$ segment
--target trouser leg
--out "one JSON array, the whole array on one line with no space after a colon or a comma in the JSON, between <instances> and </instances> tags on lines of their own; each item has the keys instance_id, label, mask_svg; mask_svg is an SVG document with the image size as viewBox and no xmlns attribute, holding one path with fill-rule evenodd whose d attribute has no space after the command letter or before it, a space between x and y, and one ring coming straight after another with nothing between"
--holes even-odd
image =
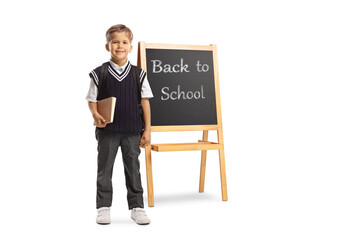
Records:
<instances>
[{"instance_id":1,"label":"trouser leg","mask_svg":"<svg viewBox=\"0 0 360 240\"><path fill-rule=\"evenodd\" d=\"M126 177L127 197L129 209L137 207L144 208L143 201L143 190L141 182L140 167L139 159L138 158L140 154L140 150L139 146L140 140L140 134L132 134L123 137L121 141L121 149L123 158L125 177Z\"/></svg>"},{"instance_id":2,"label":"trouser leg","mask_svg":"<svg viewBox=\"0 0 360 240\"><path fill-rule=\"evenodd\" d=\"M98 160L97 181L97 185L96 204L97 208L104 207L110 207L112 203L113 190L112 187L112 179L113 167L117 152L120 140L116 134L110 133L103 130L96 130L96 137L98 141Z\"/></svg>"}]
</instances>

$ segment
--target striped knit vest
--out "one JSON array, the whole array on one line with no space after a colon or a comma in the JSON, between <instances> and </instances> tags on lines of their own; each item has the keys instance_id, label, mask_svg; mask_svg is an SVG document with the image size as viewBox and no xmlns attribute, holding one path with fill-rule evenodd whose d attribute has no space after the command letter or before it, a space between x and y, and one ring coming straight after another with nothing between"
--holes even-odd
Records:
<instances>
[{"instance_id":1,"label":"striped knit vest","mask_svg":"<svg viewBox=\"0 0 360 240\"><path fill-rule=\"evenodd\" d=\"M128 133L140 133L143 129L143 124L139 113L136 93L135 90L133 76L131 71L131 67L137 67L131 65L129 61L120 75L110 64L109 64L107 77L103 94L99 100L109 97L116 97L116 104L113 123L107 124L104 130L113 132ZM99 87L100 71L101 73L101 65L95 69L89 74L92 79L97 87ZM140 72L140 78L141 82L145 77L146 73L142 69L138 69Z\"/></svg>"}]
</instances>

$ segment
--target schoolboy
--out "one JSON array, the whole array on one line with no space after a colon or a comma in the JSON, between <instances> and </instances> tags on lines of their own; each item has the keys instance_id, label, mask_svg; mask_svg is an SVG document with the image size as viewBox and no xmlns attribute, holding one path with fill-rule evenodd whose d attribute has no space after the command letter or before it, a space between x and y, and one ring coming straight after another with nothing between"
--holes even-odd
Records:
<instances>
[{"instance_id":1,"label":"schoolboy","mask_svg":"<svg viewBox=\"0 0 360 240\"><path fill-rule=\"evenodd\" d=\"M100 89L99 81L101 73L101 66L97 67L89 74L91 79L87 98L90 110L94 119L94 125L96 125L96 138L98 141L98 156L97 189L96 203L98 215L95 221L99 224L108 224L111 222L110 215L110 209L112 202L112 178L113 166L119 146L121 148L126 180L128 206L131 211L131 217L138 224L144 225L151 223L143 208L143 191L139 169L140 168L138 157L140 153L140 146L145 146L149 145L151 140L150 125L150 111L149 98L153 97L145 72L141 69L131 65L128 59L128 55L132 50L132 45L133 35L130 29L124 25L119 24L109 28L106 33L106 43L105 47L111 56L108 66L108 74L104 85L100 85L105 89ZM105 119L97 112L97 101L109 97L117 97L113 123L105 124ZM138 71L138 77L140 81L141 97L141 102L143 113L143 121L142 121L135 88L134 79L133 68Z\"/></svg>"}]
</instances>

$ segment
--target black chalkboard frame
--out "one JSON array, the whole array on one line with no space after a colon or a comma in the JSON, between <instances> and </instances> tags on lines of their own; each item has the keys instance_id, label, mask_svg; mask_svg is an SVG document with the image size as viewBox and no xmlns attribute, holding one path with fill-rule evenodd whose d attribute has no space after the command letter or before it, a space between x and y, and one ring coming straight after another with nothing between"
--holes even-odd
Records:
<instances>
[{"instance_id":1,"label":"black chalkboard frame","mask_svg":"<svg viewBox=\"0 0 360 240\"><path fill-rule=\"evenodd\" d=\"M158 49L181 50L188 50L207 51L211 51L213 54L213 60L214 78L215 90L216 112L217 124L205 125L178 125L156 126L152 126L151 129L152 132L170 131L192 131L215 130L222 130L222 122L221 111L220 96L219 77L218 68L217 53L217 49L216 45L189 45L169 44L147 43L143 42L139 42L138 55L138 66L146 71L147 71L146 58L146 49Z\"/></svg>"}]
</instances>

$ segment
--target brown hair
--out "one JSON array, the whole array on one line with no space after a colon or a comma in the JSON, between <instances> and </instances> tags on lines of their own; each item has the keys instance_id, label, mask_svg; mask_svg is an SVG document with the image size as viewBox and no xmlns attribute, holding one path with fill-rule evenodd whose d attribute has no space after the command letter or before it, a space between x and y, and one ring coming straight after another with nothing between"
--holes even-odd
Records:
<instances>
[{"instance_id":1,"label":"brown hair","mask_svg":"<svg viewBox=\"0 0 360 240\"><path fill-rule=\"evenodd\" d=\"M117 24L119 25L115 25L109 28L106 33L106 40L108 44L111 40L111 37L114 32L126 32L131 43L133 39L133 35L131 30L129 28L122 24Z\"/></svg>"}]
</instances>

